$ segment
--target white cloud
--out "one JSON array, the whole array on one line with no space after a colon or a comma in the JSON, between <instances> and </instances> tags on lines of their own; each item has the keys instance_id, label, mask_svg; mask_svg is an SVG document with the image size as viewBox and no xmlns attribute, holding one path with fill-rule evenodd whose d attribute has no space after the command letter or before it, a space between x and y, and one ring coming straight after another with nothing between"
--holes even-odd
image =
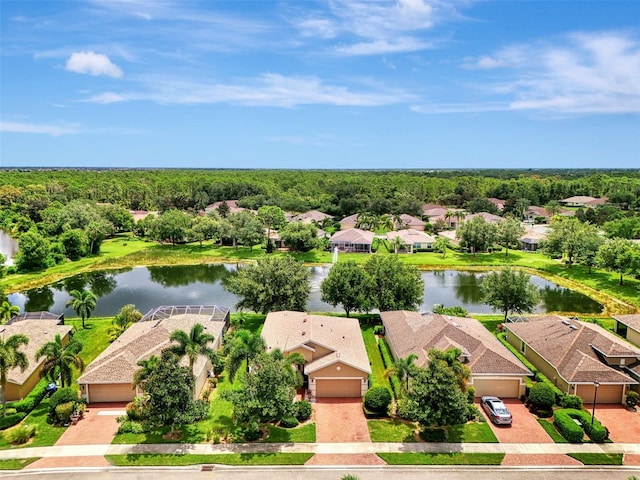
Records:
<instances>
[{"instance_id":1,"label":"white cloud","mask_svg":"<svg viewBox=\"0 0 640 480\"><path fill-rule=\"evenodd\" d=\"M5 132L18 133L41 134L56 136L74 134L78 133L78 128L73 126L62 126L42 124L31 124L25 123L0 121L0 131Z\"/></svg>"},{"instance_id":2,"label":"white cloud","mask_svg":"<svg viewBox=\"0 0 640 480\"><path fill-rule=\"evenodd\" d=\"M112 92L106 92L90 97L85 102L104 104L116 103L126 101L125 97L119 94Z\"/></svg>"},{"instance_id":3,"label":"white cloud","mask_svg":"<svg viewBox=\"0 0 640 480\"><path fill-rule=\"evenodd\" d=\"M348 55L375 55L417 51L433 47L430 43L423 42L418 39L410 37L400 37L393 39L382 39L369 42L364 42L347 45L338 46L335 51L341 54Z\"/></svg>"},{"instance_id":4,"label":"white cloud","mask_svg":"<svg viewBox=\"0 0 640 480\"><path fill-rule=\"evenodd\" d=\"M103 75L118 78L123 77L123 72L117 65L113 64L109 58L105 55L96 53L92 51L84 52L73 52L66 63L66 70L77 73L88 74L94 76L98 76Z\"/></svg>"}]
</instances>

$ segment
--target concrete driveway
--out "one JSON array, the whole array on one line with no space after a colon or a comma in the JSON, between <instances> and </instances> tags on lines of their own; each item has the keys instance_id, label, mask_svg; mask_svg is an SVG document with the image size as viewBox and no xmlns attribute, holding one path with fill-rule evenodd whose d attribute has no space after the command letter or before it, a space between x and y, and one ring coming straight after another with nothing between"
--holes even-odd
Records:
<instances>
[{"instance_id":1,"label":"concrete driveway","mask_svg":"<svg viewBox=\"0 0 640 480\"><path fill-rule=\"evenodd\" d=\"M611 440L616 443L636 443L640 442L640 409L634 412L627 410L622 404L598 404L595 409L595 416L603 425L609 429ZM591 413L593 404L585 404L584 407Z\"/></svg>"},{"instance_id":2,"label":"concrete driveway","mask_svg":"<svg viewBox=\"0 0 640 480\"><path fill-rule=\"evenodd\" d=\"M520 401L516 399L505 399L504 402L512 415L513 419L511 426L498 426L493 424L487 417L478 400L477 405L484 415L500 443L553 443L553 441L547 434L537 421L535 416L529 412L525 405Z\"/></svg>"}]
</instances>

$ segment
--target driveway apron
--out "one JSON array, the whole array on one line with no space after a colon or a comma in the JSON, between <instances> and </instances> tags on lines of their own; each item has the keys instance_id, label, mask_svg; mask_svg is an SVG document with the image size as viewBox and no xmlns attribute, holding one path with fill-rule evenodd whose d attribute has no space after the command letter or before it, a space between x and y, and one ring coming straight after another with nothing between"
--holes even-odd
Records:
<instances>
[{"instance_id":1,"label":"driveway apron","mask_svg":"<svg viewBox=\"0 0 640 480\"><path fill-rule=\"evenodd\" d=\"M504 402L511 413L513 418L511 426L498 426L486 419L500 443L517 443L521 444L532 443L553 443L553 441L537 421L535 415L531 414L526 407L521 401L514 399L505 399ZM478 406L487 419L485 412L478 402Z\"/></svg>"},{"instance_id":2,"label":"driveway apron","mask_svg":"<svg viewBox=\"0 0 640 480\"><path fill-rule=\"evenodd\" d=\"M596 406L595 411L595 418L600 421L603 425L609 429L609 435L611 440L616 443L636 443L640 442L640 408L636 411L630 411L620 404L601 404ZM590 412L592 412L593 404L585 404L584 407Z\"/></svg>"}]
</instances>

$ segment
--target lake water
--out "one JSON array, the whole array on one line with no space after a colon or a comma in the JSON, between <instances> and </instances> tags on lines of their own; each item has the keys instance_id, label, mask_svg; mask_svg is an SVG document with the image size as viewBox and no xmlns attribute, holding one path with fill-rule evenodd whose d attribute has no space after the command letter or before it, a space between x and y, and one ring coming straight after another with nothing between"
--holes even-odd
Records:
<instances>
[{"instance_id":1,"label":"lake water","mask_svg":"<svg viewBox=\"0 0 640 480\"><path fill-rule=\"evenodd\" d=\"M65 307L69 291L75 289L90 288L98 298L97 307L92 316L114 316L123 305L131 303L144 313L160 305L215 304L232 307L237 303L238 297L226 291L223 286L224 279L236 270L236 264L154 267L143 267L117 271L81 274L49 286L9 295L10 302L20 307L22 311L34 311L47 310L58 313L63 311L68 318L77 316L73 310ZM485 274L455 271L429 271L421 273L425 286L425 293L421 311L429 311L434 304L440 303L446 306L461 306L473 313L492 313L492 309L480 302L480 285ZM530 280L540 289L541 301L535 312L560 311L586 313L599 313L602 309L601 305L584 295L562 287L533 275ZM335 308L320 300L320 285L331 266L311 267L311 294L307 304L308 311L342 311L341 307Z\"/></svg>"},{"instance_id":2,"label":"lake water","mask_svg":"<svg viewBox=\"0 0 640 480\"><path fill-rule=\"evenodd\" d=\"M2 254L5 259L5 265L13 265L13 258L18 250L18 242L10 236L4 231L0 230L0 254Z\"/></svg>"}]
</instances>

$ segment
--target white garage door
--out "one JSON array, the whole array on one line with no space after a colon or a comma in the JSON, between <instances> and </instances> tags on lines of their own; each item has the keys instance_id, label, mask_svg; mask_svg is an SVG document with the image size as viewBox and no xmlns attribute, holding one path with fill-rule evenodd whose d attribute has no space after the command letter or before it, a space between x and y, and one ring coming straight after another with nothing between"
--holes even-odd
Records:
<instances>
[{"instance_id":1,"label":"white garage door","mask_svg":"<svg viewBox=\"0 0 640 480\"><path fill-rule=\"evenodd\" d=\"M89 389L89 403L115 402L127 402L133 400L135 396L135 391L130 383L124 384L96 384L88 385Z\"/></svg>"},{"instance_id":2,"label":"white garage door","mask_svg":"<svg viewBox=\"0 0 640 480\"><path fill-rule=\"evenodd\" d=\"M519 398L519 379L479 379L473 379L473 386L475 389L475 397L490 396L496 396L502 398Z\"/></svg>"},{"instance_id":3,"label":"white garage door","mask_svg":"<svg viewBox=\"0 0 640 480\"><path fill-rule=\"evenodd\" d=\"M361 379L316 379L316 398L339 397L361 397Z\"/></svg>"}]
</instances>

